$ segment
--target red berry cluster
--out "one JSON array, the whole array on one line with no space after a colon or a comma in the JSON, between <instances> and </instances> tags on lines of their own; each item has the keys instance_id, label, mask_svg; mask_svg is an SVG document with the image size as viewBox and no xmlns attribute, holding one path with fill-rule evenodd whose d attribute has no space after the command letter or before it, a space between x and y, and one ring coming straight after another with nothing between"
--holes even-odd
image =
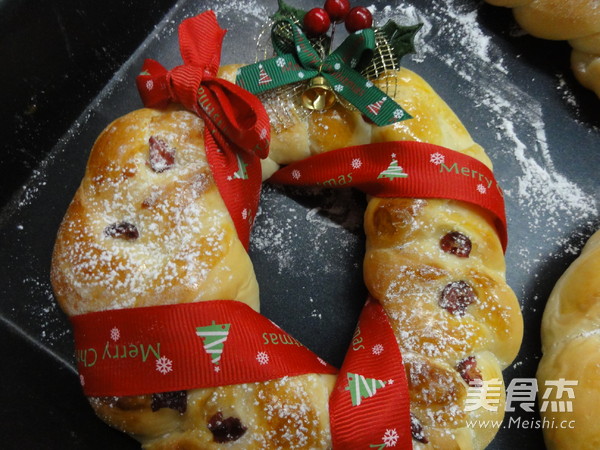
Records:
<instances>
[{"instance_id":1,"label":"red berry cluster","mask_svg":"<svg viewBox=\"0 0 600 450\"><path fill-rule=\"evenodd\" d=\"M332 22L337 23L345 22L345 26L348 32L352 33L362 29L371 28L373 20L372 15L368 9L364 7L356 7L350 8L349 0L326 0L323 8L313 8L305 14L303 22L304 28L307 34L314 37L324 34L329 30Z\"/></svg>"}]
</instances>

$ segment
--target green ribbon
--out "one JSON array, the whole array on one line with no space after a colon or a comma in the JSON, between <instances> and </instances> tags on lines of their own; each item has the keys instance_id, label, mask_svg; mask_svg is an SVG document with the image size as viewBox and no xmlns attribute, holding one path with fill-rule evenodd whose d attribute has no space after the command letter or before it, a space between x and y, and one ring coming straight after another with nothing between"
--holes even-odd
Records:
<instances>
[{"instance_id":1,"label":"green ribbon","mask_svg":"<svg viewBox=\"0 0 600 450\"><path fill-rule=\"evenodd\" d=\"M376 46L375 32L371 29L364 29L348 36L336 50L324 58L320 56L301 29L291 22L295 53L282 53L272 58L241 68L235 83L254 94L259 94L285 85L309 80L317 76L323 76L337 95L343 98L354 106L378 126L385 126L411 117L405 110L384 92L354 69L366 59L370 60L372 53Z\"/></svg>"}]
</instances>

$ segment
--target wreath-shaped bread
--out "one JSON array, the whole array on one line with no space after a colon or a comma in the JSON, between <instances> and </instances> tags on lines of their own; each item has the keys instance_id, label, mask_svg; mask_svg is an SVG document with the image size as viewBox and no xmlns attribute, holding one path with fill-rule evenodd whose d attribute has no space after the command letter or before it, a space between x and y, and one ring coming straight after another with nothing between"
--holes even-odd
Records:
<instances>
[{"instance_id":1,"label":"wreath-shaped bread","mask_svg":"<svg viewBox=\"0 0 600 450\"><path fill-rule=\"evenodd\" d=\"M142 109L115 120L102 132L91 151L84 178L58 232L52 265L52 282L60 307L75 320L92 313L214 301L236 301L258 311L258 288L251 263L207 162L207 121L192 112L172 106L162 110ZM410 404L410 435L415 448L485 448L498 429L469 425L472 419L502 420L504 397L501 371L516 357L522 337L522 321L518 301L506 283L503 245L494 215L483 208L460 200L371 197L365 215L367 246L364 267L365 281L371 295L383 307L402 355ZM197 448L331 448L330 399L336 377L324 371L262 381L134 395L91 395L90 402L97 414L110 425L135 437L148 449ZM414 118L383 127L370 124L361 114L339 102L328 110L293 116L291 126L273 132L269 159L263 167L292 163L314 155L361 144L412 141L433 144L470 157L491 169L491 164L483 149L475 143L454 113L422 78L408 69L389 69L371 83L384 89L391 79L397 88L391 97ZM468 389L494 382L498 383L496 408L468 408ZM219 78L234 80L239 67L231 66L220 69ZM388 434L384 443L396 442L394 434ZM171 366L156 366L166 374ZM386 384L372 384L373 391ZM89 365L83 356L79 364Z\"/></svg>"}]
</instances>

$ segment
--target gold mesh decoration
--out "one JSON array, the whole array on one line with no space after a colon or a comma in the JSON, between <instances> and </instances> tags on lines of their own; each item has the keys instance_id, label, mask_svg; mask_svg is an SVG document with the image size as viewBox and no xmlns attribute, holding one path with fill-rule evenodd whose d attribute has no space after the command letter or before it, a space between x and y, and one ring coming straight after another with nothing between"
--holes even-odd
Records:
<instances>
[{"instance_id":1,"label":"gold mesh decoration","mask_svg":"<svg viewBox=\"0 0 600 450\"><path fill-rule=\"evenodd\" d=\"M301 97L303 93L308 85L308 81L283 86L257 95L257 96L264 106L266 111L269 115L272 131L276 133L280 133L308 115L311 111L302 106ZM292 33L289 24L285 26L281 24L268 23L262 29L257 41L257 51L255 62L265 60L275 56L271 39L271 31L274 26L278 27L277 32L289 37L290 46L289 50L292 51L293 42Z\"/></svg>"},{"instance_id":2,"label":"gold mesh decoration","mask_svg":"<svg viewBox=\"0 0 600 450\"><path fill-rule=\"evenodd\" d=\"M384 84L379 85L379 88L391 98L395 98L398 89L397 78L390 72L399 70L400 66L389 42L385 35L379 28L375 30L376 46L371 63L361 73L364 77L370 80L385 80Z\"/></svg>"}]
</instances>

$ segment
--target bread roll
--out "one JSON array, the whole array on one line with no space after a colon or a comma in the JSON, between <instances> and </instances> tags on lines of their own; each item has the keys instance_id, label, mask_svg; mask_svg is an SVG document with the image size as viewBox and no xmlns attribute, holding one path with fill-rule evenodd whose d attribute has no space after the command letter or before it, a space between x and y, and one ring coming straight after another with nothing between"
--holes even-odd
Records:
<instances>
[{"instance_id":1,"label":"bread roll","mask_svg":"<svg viewBox=\"0 0 600 450\"><path fill-rule=\"evenodd\" d=\"M546 424L543 428L546 445L550 449L600 449L600 430L596 414L600 398L600 233L598 230L587 242L578 258L574 261L557 282L549 298L544 311L541 330L543 355L537 371L540 413ZM553 382L561 379L566 380L565 392L559 393L557 388L545 384L549 381ZM544 398L547 388L551 389L548 395Z\"/></svg>"},{"instance_id":2,"label":"bread roll","mask_svg":"<svg viewBox=\"0 0 600 450\"><path fill-rule=\"evenodd\" d=\"M572 0L568 1L554 0L486 0L489 4L513 8L514 17L521 27L532 35L541 38L555 40L568 40L573 48L571 59L571 67L578 81L584 86L593 91L600 97L600 5L597 0Z\"/></svg>"},{"instance_id":3,"label":"bread roll","mask_svg":"<svg viewBox=\"0 0 600 450\"><path fill-rule=\"evenodd\" d=\"M415 448L485 448L498 429L468 425L469 420L501 420L504 413L504 389L501 371L516 357L522 338L523 326L519 303L506 282L503 250L490 215L482 209L458 201L435 199L371 198L365 216L367 246L364 264L364 278L369 291L383 306L389 317L403 356L409 387L413 422L417 430L422 426L421 432L413 433ZM471 156L492 167L481 146L475 143L454 113L421 77L407 69L386 74L397 79L397 94L394 99L415 118L380 128L373 126L365 132L353 123L361 117L341 120L338 110L327 110L308 117L304 126L308 142L334 142L334 148L350 145L346 126L359 131L360 141L381 142L412 140L436 144ZM496 411L479 408L469 412L466 407L468 383L477 380L488 382L498 381L499 400ZM271 158L277 161L293 161L296 155L288 151L287 141L276 134L272 135ZM473 304L463 307L440 306L451 291ZM309 145L308 153L319 153L328 149ZM374 81L383 88L390 78Z\"/></svg>"},{"instance_id":4,"label":"bread roll","mask_svg":"<svg viewBox=\"0 0 600 450\"><path fill-rule=\"evenodd\" d=\"M234 225L214 183L205 155L202 119L187 111L173 108L163 112L143 108L115 120L99 136L91 152L85 175L59 229L52 261L52 285L61 308L70 316L104 310L222 299L243 301L257 311L259 307L258 287L251 262L235 231ZM273 446L283 448L326 448L330 442L328 400L335 376L309 374L264 382L131 397L90 398L90 403L98 415L110 425L138 439L146 449L219 448L226 442L228 448L251 449Z\"/></svg>"}]
</instances>

